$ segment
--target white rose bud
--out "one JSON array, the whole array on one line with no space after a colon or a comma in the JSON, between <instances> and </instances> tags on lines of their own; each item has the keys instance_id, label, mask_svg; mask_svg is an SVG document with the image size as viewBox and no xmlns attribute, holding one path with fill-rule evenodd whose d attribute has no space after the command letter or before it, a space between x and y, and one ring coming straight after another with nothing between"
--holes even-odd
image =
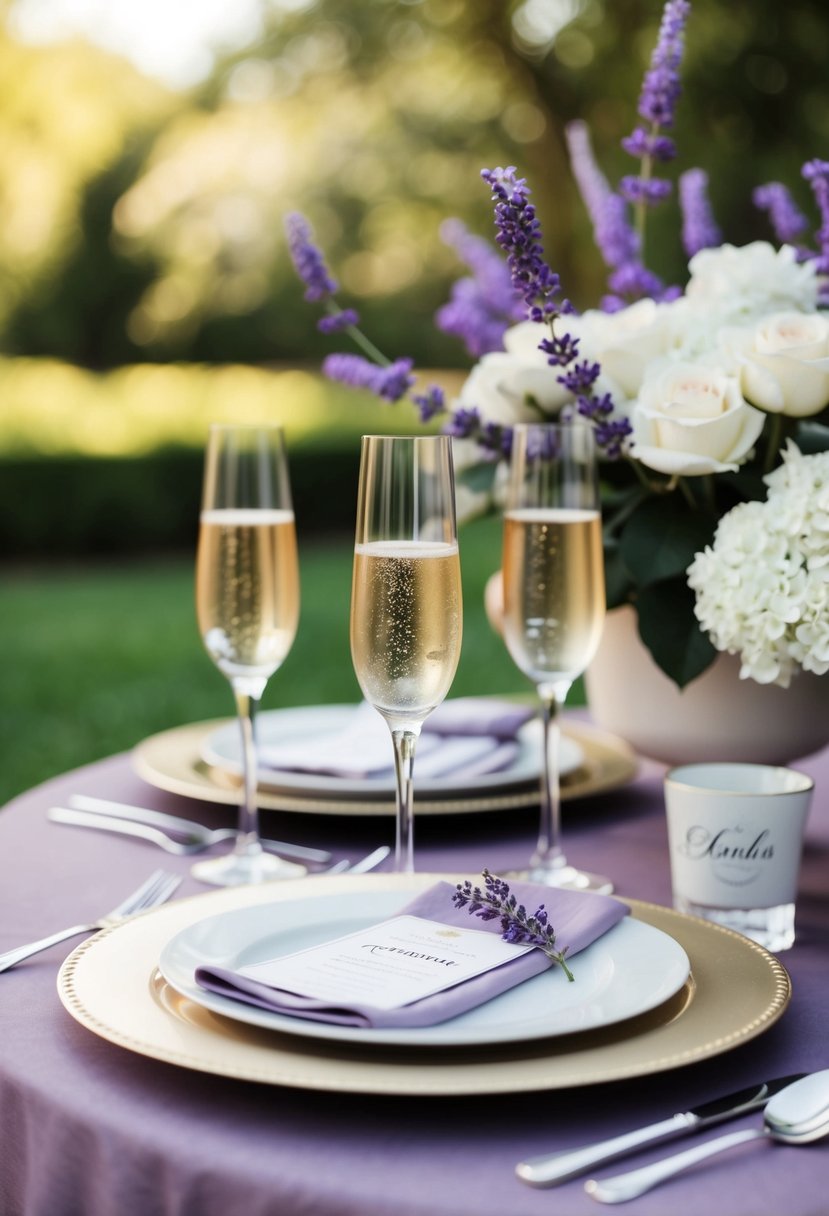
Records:
<instances>
[{"instance_id":1,"label":"white rose bud","mask_svg":"<svg viewBox=\"0 0 829 1216\"><path fill-rule=\"evenodd\" d=\"M741 395L737 379L719 368L693 363L678 362L665 364L646 378L633 411L633 456L649 468L670 475L695 476L735 470L757 441L764 425L764 415L747 404Z\"/></svg>"},{"instance_id":2,"label":"white rose bud","mask_svg":"<svg viewBox=\"0 0 829 1216\"><path fill-rule=\"evenodd\" d=\"M750 402L762 410L794 417L808 417L821 411L829 402L829 322L823 315L816 313L781 312L773 314L757 324L742 350L740 379L743 394Z\"/></svg>"},{"instance_id":3,"label":"white rose bud","mask_svg":"<svg viewBox=\"0 0 829 1216\"><path fill-rule=\"evenodd\" d=\"M461 390L458 402L463 408L477 408L485 421L506 425L524 422L543 422L539 407L547 416L554 416L572 396L557 380L560 370L550 366L543 352L529 348L526 353L492 352L483 356L471 371Z\"/></svg>"}]
</instances>

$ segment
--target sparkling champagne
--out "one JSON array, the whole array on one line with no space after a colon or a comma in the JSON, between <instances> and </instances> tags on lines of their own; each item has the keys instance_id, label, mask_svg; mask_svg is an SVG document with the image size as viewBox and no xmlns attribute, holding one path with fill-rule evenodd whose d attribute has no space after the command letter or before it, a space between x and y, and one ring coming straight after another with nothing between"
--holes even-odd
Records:
<instances>
[{"instance_id":1,"label":"sparkling champagne","mask_svg":"<svg viewBox=\"0 0 829 1216\"><path fill-rule=\"evenodd\" d=\"M228 677L270 677L282 663L290 649L297 630L299 611L299 576L294 516L291 511L272 509L214 509L202 511L197 555L196 600L198 624L207 650L217 667Z\"/></svg>"},{"instance_id":2,"label":"sparkling champagne","mask_svg":"<svg viewBox=\"0 0 829 1216\"><path fill-rule=\"evenodd\" d=\"M462 607L458 544L409 541L359 543L355 548L351 618L351 647L355 672L366 699L380 711L421 720L444 699L452 683L459 659L462 630Z\"/></svg>"},{"instance_id":3,"label":"sparkling champagne","mask_svg":"<svg viewBox=\"0 0 829 1216\"><path fill-rule=\"evenodd\" d=\"M510 510L505 514L503 564L504 599L505 603L504 636L514 663L537 685L558 678L572 679L587 667L599 643L605 610L603 555L600 512L591 510L526 508Z\"/></svg>"}]
</instances>

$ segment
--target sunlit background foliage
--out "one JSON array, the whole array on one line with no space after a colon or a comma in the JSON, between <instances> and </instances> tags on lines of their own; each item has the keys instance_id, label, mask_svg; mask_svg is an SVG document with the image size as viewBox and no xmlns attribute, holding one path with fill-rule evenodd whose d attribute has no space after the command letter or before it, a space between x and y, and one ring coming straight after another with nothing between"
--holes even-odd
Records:
<instances>
[{"instance_id":1,"label":"sunlit background foliage","mask_svg":"<svg viewBox=\"0 0 829 1216\"><path fill-rule=\"evenodd\" d=\"M368 332L391 357L410 353L421 367L459 369L466 361L456 342L435 332L433 317L462 268L440 237L443 219L456 215L484 236L493 232L481 167L514 164L530 181L542 220L549 259L577 305L593 304L605 278L566 159L563 127L576 116L588 120L599 161L612 183L631 167L618 142L634 125L637 96L661 16L662 0L238 0L225 10L246 16L231 45L171 84L86 39L25 38L26 18L48 0L0 0L0 562L0 613L15 647L4 663L0 716L4 753L0 797L64 767L129 745L153 729L227 710L225 688L200 651L188 600L199 454L211 419L280 419L288 429L298 484L308 503L323 468L327 515L312 526L349 532L358 436L364 430L412 429L412 416L324 383L316 372L320 356L341 342L320 335L287 259L282 217L293 208L305 212ZM821 0L692 0L677 129L678 171L699 164L709 170L713 205L726 238L738 244L769 235L750 202L753 185L776 178L789 184L807 215L814 210L799 168L808 157L829 157L829 11ZM305 609L296 652L279 678L282 704L355 695L342 625L347 609L347 545L328 546L305 571L316 602ZM469 660L456 691L500 690L519 680L480 617L481 582L495 560L496 537L467 543ZM62 575L45 564L63 556L86 561L166 546L179 549L175 572ZM647 258L668 281L683 281L678 218L675 200L653 217ZM144 0L148 37L163 49L177 6Z\"/></svg>"},{"instance_id":2,"label":"sunlit background foliage","mask_svg":"<svg viewBox=\"0 0 829 1216\"><path fill-rule=\"evenodd\" d=\"M291 207L307 211L344 285L384 347L434 365L462 360L454 342L436 336L430 320L460 268L440 237L441 220L458 214L480 233L492 232L487 193L478 176L482 165L513 163L529 178L540 208L550 257L576 302L587 305L598 296L603 275L570 174L563 145L563 124L579 115L590 123L598 156L612 181L629 168L618 141L632 126L641 75L655 38L662 5L656 0L320 0L316 3L261 1L263 29L255 44L216 60L210 75L190 89L174 91L141 75L131 64L81 42L44 47L23 45L6 29L0 36L0 326L5 354L58 357L96 370L134 361L305 362L331 342L318 337L286 260L281 218ZM677 134L682 169L700 163L710 170L712 199L723 230L736 244L767 232L749 203L753 184L774 178L789 182L807 211L811 203L798 169L807 155L825 155L829 134L825 65L829 56L829 22L823 0L695 1L689 24ZM651 260L670 280L682 276L676 208L671 202L654 223Z\"/></svg>"}]
</instances>

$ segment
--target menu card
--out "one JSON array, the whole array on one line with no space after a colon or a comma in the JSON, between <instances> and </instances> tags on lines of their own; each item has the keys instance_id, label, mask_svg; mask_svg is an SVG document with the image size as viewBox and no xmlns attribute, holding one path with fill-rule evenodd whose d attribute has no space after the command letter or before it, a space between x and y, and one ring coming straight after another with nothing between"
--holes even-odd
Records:
<instances>
[{"instance_id":1,"label":"menu card","mask_svg":"<svg viewBox=\"0 0 829 1216\"><path fill-rule=\"evenodd\" d=\"M304 997L345 1004L369 1005L382 1010L398 1009L497 968L532 950L532 946L507 943L494 933L474 928L461 928L411 915L400 916L323 944L260 963L240 967L237 973L263 984Z\"/></svg>"}]
</instances>

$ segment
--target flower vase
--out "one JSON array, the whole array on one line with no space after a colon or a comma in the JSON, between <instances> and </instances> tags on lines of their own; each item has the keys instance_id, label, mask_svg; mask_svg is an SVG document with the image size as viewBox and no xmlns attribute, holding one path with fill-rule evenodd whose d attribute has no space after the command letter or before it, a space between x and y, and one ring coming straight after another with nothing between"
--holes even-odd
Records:
<instances>
[{"instance_id":1,"label":"flower vase","mask_svg":"<svg viewBox=\"0 0 829 1216\"><path fill-rule=\"evenodd\" d=\"M711 667L681 690L660 670L638 636L635 612L628 605L609 612L600 647L585 677L589 708L596 724L624 738L638 753L672 765L706 760L783 764L812 753L829 743L829 678L799 671L788 689L739 678L740 659L725 653L718 655Z\"/></svg>"}]
</instances>

